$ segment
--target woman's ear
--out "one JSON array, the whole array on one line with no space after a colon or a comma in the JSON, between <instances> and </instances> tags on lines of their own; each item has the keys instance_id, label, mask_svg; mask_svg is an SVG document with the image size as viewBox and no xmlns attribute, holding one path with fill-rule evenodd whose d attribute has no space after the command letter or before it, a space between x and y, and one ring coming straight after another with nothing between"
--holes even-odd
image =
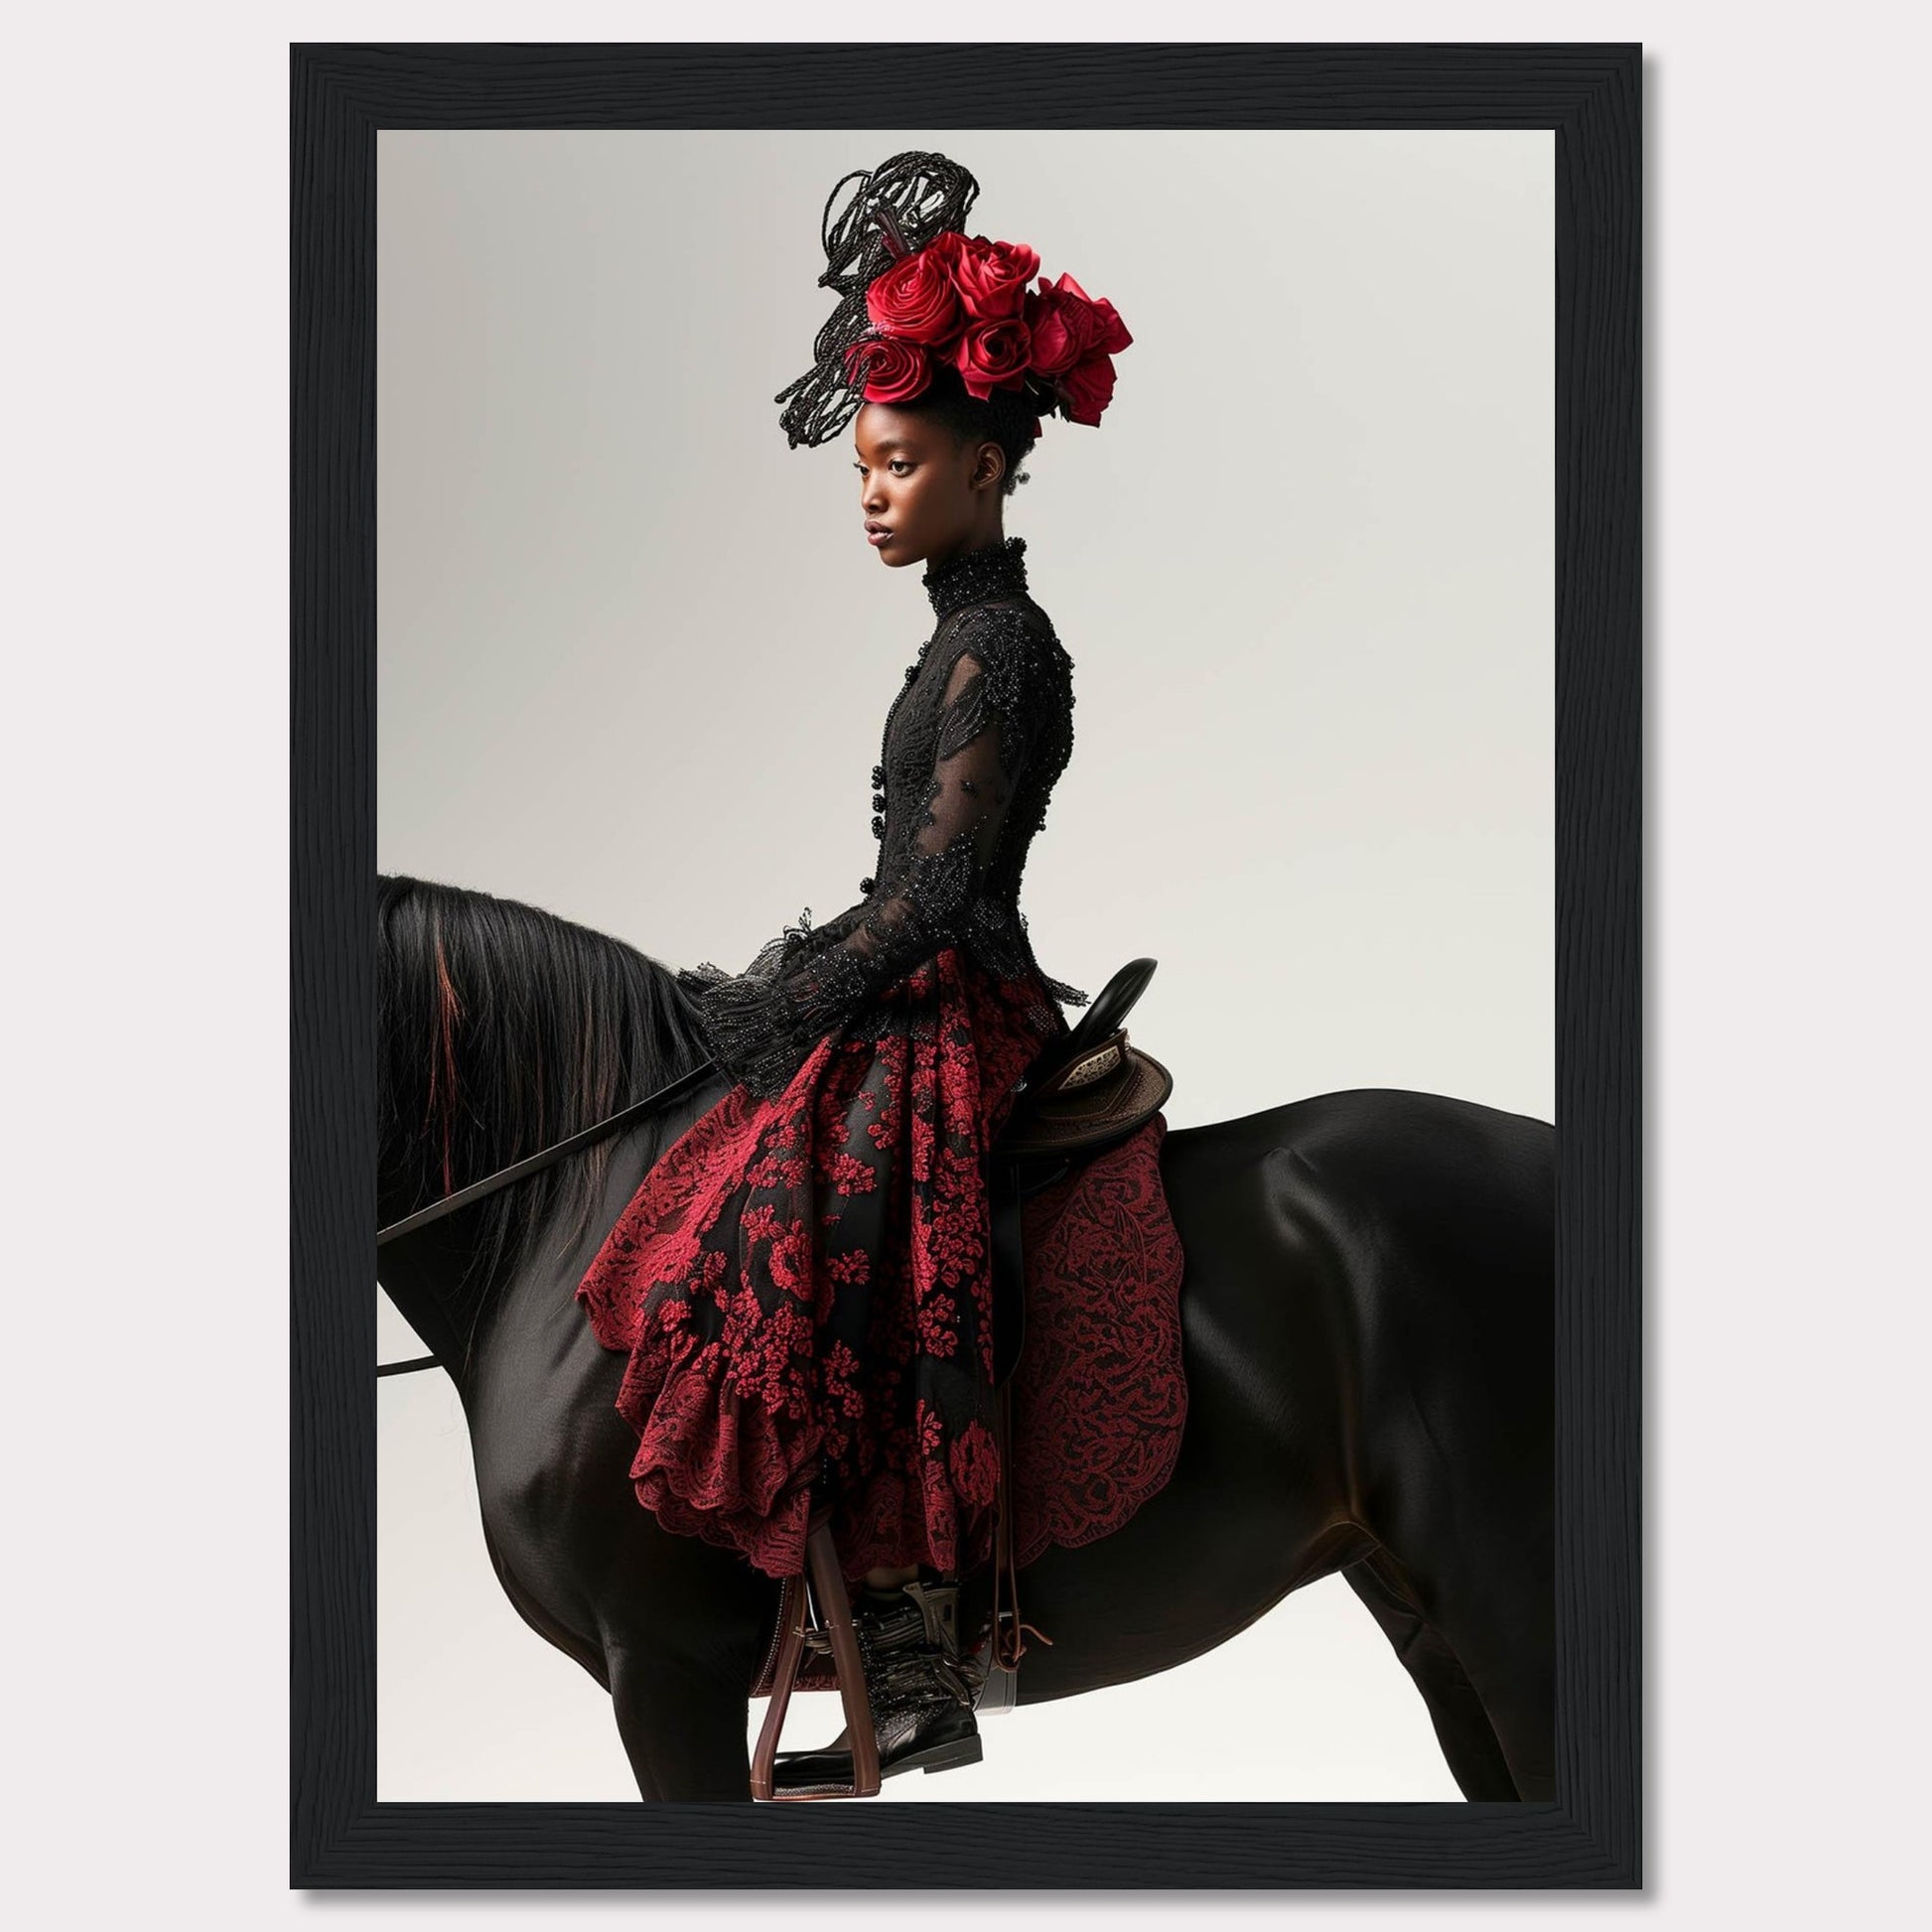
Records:
<instances>
[{"instance_id":1,"label":"woman's ear","mask_svg":"<svg viewBox=\"0 0 1932 1932\"><path fill-rule=\"evenodd\" d=\"M1004 451L997 442L989 441L979 445L971 481L974 488L997 487L1005 475L1006 463Z\"/></svg>"}]
</instances>

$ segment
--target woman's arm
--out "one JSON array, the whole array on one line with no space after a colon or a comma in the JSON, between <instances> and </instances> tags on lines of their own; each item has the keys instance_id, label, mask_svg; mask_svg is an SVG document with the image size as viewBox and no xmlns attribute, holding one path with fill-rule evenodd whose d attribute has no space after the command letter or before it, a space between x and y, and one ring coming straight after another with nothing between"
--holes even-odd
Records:
<instances>
[{"instance_id":1,"label":"woman's arm","mask_svg":"<svg viewBox=\"0 0 1932 1932\"><path fill-rule=\"evenodd\" d=\"M1029 750L1029 723L1021 656L1029 642L1021 625L981 625L962 647L948 675L923 823L897 878L880 880L866 898L848 910L855 922L844 936L786 969L780 941L764 949L744 976L727 977L708 967L679 978L698 994L698 1021L717 1064L764 1098L780 1094L817 1043L902 976L963 936L963 921L998 850L1012 797Z\"/></svg>"}]
</instances>

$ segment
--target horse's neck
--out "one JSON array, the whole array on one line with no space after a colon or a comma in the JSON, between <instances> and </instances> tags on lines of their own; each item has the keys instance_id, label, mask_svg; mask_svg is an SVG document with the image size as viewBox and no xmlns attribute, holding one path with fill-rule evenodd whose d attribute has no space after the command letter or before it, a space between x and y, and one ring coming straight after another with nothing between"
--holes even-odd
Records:
<instances>
[{"instance_id":1,"label":"horse's neck","mask_svg":"<svg viewBox=\"0 0 1932 1932\"><path fill-rule=\"evenodd\" d=\"M563 1216L554 1206L532 1248L535 1262L494 1282L468 1280L476 1214L465 1210L398 1240L385 1252L378 1276L394 1305L463 1389L469 1389L484 1343L501 1323L521 1319L513 1305L534 1297L546 1311L561 1297L568 1302L576 1283L654 1161L726 1087L722 1076L655 1116L620 1132L611 1139L600 1201L569 1255L558 1251Z\"/></svg>"},{"instance_id":2,"label":"horse's neck","mask_svg":"<svg viewBox=\"0 0 1932 1932\"><path fill-rule=\"evenodd\" d=\"M378 1264L378 1282L399 1312L462 1389L465 1385L471 1343L487 1311L479 1306L484 1297L476 1285L460 1287L471 1259L467 1214L462 1212L392 1242Z\"/></svg>"}]
</instances>

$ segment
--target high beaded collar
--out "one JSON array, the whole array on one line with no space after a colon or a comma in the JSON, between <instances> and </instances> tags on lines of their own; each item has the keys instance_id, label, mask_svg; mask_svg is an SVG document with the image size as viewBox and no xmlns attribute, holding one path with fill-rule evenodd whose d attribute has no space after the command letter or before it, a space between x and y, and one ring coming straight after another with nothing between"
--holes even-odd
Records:
<instances>
[{"instance_id":1,"label":"high beaded collar","mask_svg":"<svg viewBox=\"0 0 1932 1932\"><path fill-rule=\"evenodd\" d=\"M1025 562L1026 539L1014 535L997 544L963 554L936 568L928 568L921 578L936 616L942 619L967 605L1028 592Z\"/></svg>"}]
</instances>

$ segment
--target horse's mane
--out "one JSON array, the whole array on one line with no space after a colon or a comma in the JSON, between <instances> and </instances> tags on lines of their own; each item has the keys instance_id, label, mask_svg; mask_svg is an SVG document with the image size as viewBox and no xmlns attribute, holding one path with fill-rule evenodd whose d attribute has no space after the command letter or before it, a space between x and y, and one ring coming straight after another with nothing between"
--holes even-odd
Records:
<instances>
[{"instance_id":1,"label":"horse's mane","mask_svg":"<svg viewBox=\"0 0 1932 1932\"><path fill-rule=\"evenodd\" d=\"M526 903L406 876L378 875L377 1046L382 1216L398 1218L605 1117L675 1079L706 1053L673 972L625 943ZM528 1263L543 1229L558 1224L561 1254L582 1234L602 1191L613 1142L607 1139L485 1198L468 1211L481 1217L466 1286L476 1286L471 1340L484 1288Z\"/></svg>"}]
</instances>

